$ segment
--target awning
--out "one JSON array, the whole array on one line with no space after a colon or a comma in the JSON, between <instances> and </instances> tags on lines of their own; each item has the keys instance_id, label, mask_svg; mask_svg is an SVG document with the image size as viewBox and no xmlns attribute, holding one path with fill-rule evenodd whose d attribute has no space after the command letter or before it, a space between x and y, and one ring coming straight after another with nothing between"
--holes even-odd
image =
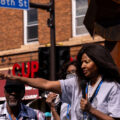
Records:
<instances>
[{"instance_id":1,"label":"awning","mask_svg":"<svg viewBox=\"0 0 120 120\"><path fill-rule=\"evenodd\" d=\"M28 100L35 99L39 98L39 90L35 88L29 86L25 86L25 95L23 99L24 100Z\"/></svg>"},{"instance_id":2,"label":"awning","mask_svg":"<svg viewBox=\"0 0 120 120\"><path fill-rule=\"evenodd\" d=\"M33 88L29 86L25 86L25 95L23 99L24 100L30 100L39 98L39 90L35 88ZM0 101L4 101L5 100L4 91L4 87L6 80L0 80Z\"/></svg>"},{"instance_id":3,"label":"awning","mask_svg":"<svg viewBox=\"0 0 120 120\"><path fill-rule=\"evenodd\" d=\"M4 89L5 81L7 80L0 80L0 101L4 101L5 100L4 93Z\"/></svg>"}]
</instances>

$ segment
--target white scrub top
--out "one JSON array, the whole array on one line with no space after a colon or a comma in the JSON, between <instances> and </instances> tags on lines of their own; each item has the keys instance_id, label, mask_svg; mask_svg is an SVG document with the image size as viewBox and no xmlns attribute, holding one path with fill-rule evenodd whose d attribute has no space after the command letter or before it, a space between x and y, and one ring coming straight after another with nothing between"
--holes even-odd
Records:
<instances>
[{"instance_id":1,"label":"white scrub top","mask_svg":"<svg viewBox=\"0 0 120 120\"><path fill-rule=\"evenodd\" d=\"M108 82L104 81L101 86L98 93L94 99L92 103L92 106L98 110L112 117L116 118L120 118L120 85L119 85L116 83L112 82ZM83 116L83 113L80 108L80 101L82 97L82 93L80 92L79 91L77 80L77 77L75 77L65 80L60 80L61 88L62 92L61 97L62 102L65 102L71 105L71 120L82 120ZM89 114L92 118L92 120L97 120L97 118Z\"/></svg>"}]
</instances>

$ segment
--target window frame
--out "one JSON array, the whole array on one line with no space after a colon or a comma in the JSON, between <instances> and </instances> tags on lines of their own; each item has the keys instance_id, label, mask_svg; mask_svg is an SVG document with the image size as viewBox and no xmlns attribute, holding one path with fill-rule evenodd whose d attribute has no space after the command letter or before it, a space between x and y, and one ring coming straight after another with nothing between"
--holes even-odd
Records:
<instances>
[{"instance_id":1,"label":"window frame","mask_svg":"<svg viewBox=\"0 0 120 120\"><path fill-rule=\"evenodd\" d=\"M24 26L24 45L28 44L37 43L38 43L38 41L34 41L28 42L28 27L32 26L36 26L34 25L38 26L38 20L36 23L28 24L27 19L28 10L24 10L23 12L23 16ZM39 39L37 38L39 37L33 39L33 41L35 39ZM31 39L31 40L32 40L32 39Z\"/></svg>"},{"instance_id":2,"label":"window frame","mask_svg":"<svg viewBox=\"0 0 120 120\"><path fill-rule=\"evenodd\" d=\"M76 18L79 16L76 16L76 0L72 0L72 36L74 37L86 35L88 34L88 32L81 34L77 35L76 30L77 26L76 28ZM86 15L81 15L79 17L81 16L82 17ZM84 27L82 26L86 27L83 25L79 27Z\"/></svg>"}]
</instances>

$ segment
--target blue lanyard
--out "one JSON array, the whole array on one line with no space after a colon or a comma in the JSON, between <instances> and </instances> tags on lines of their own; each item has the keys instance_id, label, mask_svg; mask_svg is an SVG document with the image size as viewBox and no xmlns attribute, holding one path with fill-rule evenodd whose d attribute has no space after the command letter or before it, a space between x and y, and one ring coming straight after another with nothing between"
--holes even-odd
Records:
<instances>
[{"instance_id":1,"label":"blue lanyard","mask_svg":"<svg viewBox=\"0 0 120 120\"><path fill-rule=\"evenodd\" d=\"M69 109L70 105L68 104L67 108L67 112L66 116L68 120L70 119L69 113Z\"/></svg>"},{"instance_id":2,"label":"blue lanyard","mask_svg":"<svg viewBox=\"0 0 120 120\"><path fill-rule=\"evenodd\" d=\"M92 103L93 100L98 93L99 90L103 82L103 81L102 79L95 91L92 97L91 97L89 102ZM86 91L86 95L88 92L88 86L87 84Z\"/></svg>"},{"instance_id":3,"label":"blue lanyard","mask_svg":"<svg viewBox=\"0 0 120 120\"><path fill-rule=\"evenodd\" d=\"M10 113L9 116L10 120L12 120ZM18 120L17 117L16 120Z\"/></svg>"}]
</instances>

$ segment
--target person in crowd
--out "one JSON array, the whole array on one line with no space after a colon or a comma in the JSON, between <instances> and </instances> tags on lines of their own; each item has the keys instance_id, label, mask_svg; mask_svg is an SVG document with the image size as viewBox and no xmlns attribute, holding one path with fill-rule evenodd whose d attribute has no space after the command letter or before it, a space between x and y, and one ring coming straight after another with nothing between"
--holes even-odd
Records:
<instances>
[{"instance_id":1,"label":"person in crowd","mask_svg":"<svg viewBox=\"0 0 120 120\"><path fill-rule=\"evenodd\" d=\"M59 115L55 109L55 107L57 107L53 101L54 99L54 101L57 99L55 99L57 95L58 94L52 93L51 92L48 96L48 97L46 101L49 105L51 109L53 116L54 120L61 120L59 119L64 120L70 120L71 118L71 109L69 104L67 103L62 102L60 111L60 118ZM77 61L68 61L68 62L64 64L60 70L59 74L58 75L58 79L68 79L70 78L79 76L79 69Z\"/></svg>"},{"instance_id":2,"label":"person in crowd","mask_svg":"<svg viewBox=\"0 0 120 120\"><path fill-rule=\"evenodd\" d=\"M22 103L22 99L25 93L25 86L24 84L19 82L20 81L12 81L8 79L7 78L6 83L4 88L4 92L6 99L5 103L0 105L0 120L45 120L44 114L41 112L37 110L35 110L31 108L26 106Z\"/></svg>"},{"instance_id":3,"label":"person in crowd","mask_svg":"<svg viewBox=\"0 0 120 120\"><path fill-rule=\"evenodd\" d=\"M63 64L63 65L60 70L58 74L57 73L57 78L58 80L63 79L67 79L75 76L76 78L76 74L79 78L80 77L79 72L80 72L80 68L77 61L75 60L71 61L66 62L68 63Z\"/></svg>"},{"instance_id":4,"label":"person in crowd","mask_svg":"<svg viewBox=\"0 0 120 120\"><path fill-rule=\"evenodd\" d=\"M55 102L52 100L56 100L57 94L55 93L49 93L47 99L46 100L46 104L47 102L49 106L52 114L51 119L52 120L60 120L60 117L57 111ZM59 100L59 102L60 102L60 101Z\"/></svg>"},{"instance_id":5,"label":"person in crowd","mask_svg":"<svg viewBox=\"0 0 120 120\"><path fill-rule=\"evenodd\" d=\"M119 86L120 80L120 76L117 68L110 54L104 47L104 46L92 43L91 44L87 44L83 45L79 52L77 58L78 63L79 61L80 69L80 74L79 72L81 78L77 77L73 77L66 80L52 81L46 80L42 78L27 78L23 77L6 75L1 73L0 76L2 78L8 78L12 80L16 80L17 79L22 82L37 88L49 91L52 91L61 94L61 97L62 101L67 103L71 105L71 120L79 120L83 119L88 120L120 120L120 84ZM86 84L80 85L84 82L81 81L85 81ZM83 89L83 86L85 86L85 89Z\"/></svg>"}]
</instances>

